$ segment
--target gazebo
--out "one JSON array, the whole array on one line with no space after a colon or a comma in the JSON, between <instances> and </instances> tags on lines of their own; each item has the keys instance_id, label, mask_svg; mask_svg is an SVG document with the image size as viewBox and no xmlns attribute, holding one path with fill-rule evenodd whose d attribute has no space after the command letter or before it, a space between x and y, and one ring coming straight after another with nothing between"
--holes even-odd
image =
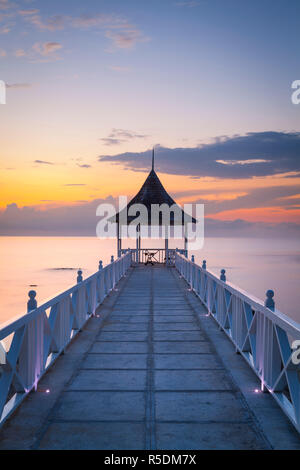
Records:
<instances>
[{"instance_id":1,"label":"gazebo","mask_svg":"<svg viewBox=\"0 0 300 470\"><path fill-rule=\"evenodd\" d=\"M184 227L184 239L185 241L184 250L180 250L187 256L187 223L197 223L194 218L183 211L170 196L165 189L155 171L155 157L153 148L152 159L152 168L148 176L140 190L134 198L129 203L126 208L122 210L111 219L111 221L117 223L117 247L118 257L126 250L122 250L122 225L128 225L134 221L138 216L129 214L131 207L138 204L143 205L146 209L147 214L146 219L142 223L150 228L153 224L151 219L152 213L152 206L156 205L160 206L164 205L171 209L168 226L164 223L162 213L159 214L158 227L165 227L165 259L167 265L169 258L169 241L167 228L171 226L179 226ZM150 250L141 249L141 226L140 222L136 227L136 256L136 262L139 263L141 259L141 252ZM176 208L176 216L173 209Z\"/></svg>"}]
</instances>

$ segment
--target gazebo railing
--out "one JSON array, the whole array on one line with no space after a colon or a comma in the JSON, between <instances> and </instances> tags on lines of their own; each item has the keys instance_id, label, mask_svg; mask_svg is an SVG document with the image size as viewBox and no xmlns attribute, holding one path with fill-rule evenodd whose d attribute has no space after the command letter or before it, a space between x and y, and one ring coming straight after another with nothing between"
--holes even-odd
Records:
<instances>
[{"instance_id":1,"label":"gazebo railing","mask_svg":"<svg viewBox=\"0 0 300 470\"><path fill-rule=\"evenodd\" d=\"M69 289L18 319L9 323L0 326L0 426L6 420L26 396L33 390L37 390L38 383L42 377L91 317L95 315L97 308L125 274L131 265L131 254L127 253L104 268L100 262L99 271L84 281L79 277L77 285Z\"/></svg>"},{"instance_id":2,"label":"gazebo railing","mask_svg":"<svg viewBox=\"0 0 300 470\"><path fill-rule=\"evenodd\" d=\"M295 357L296 347L300 348L300 324L296 322L277 310L268 308L259 300L226 281L224 269L221 274L222 281L210 272L177 253L175 253L175 265L178 271L208 310L210 314L234 344L236 351L241 354L261 381L261 391L269 391L296 428L300 433L300 361ZM260 391L255 389L254 393Z\"/></svg>"},{"instance_id":3,"label":"gazebo railing","mask_svg":"<svg viewBox=\"0 0 300 470\"><path fill-rule=\"evenodd\" d=\"M151 263L156 264L166 264L170 266L175 266L175 254L176 252L180 254L185 255L186 251L177 249L170 249L168 250L160 248L159 249L153 248L144 248L142 249L129 249L121 250L122 254L129 252L131 253L132 260L132 264L135 265L140 263L143 264Z\"/></svg>"}]
</instances>

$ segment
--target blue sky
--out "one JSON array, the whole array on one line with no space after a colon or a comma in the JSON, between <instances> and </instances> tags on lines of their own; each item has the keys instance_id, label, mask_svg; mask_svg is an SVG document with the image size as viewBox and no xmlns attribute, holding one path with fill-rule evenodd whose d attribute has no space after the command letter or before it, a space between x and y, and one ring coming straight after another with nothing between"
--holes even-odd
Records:
<instances>
[{"instance_id":1,"label":"blue sky","mask_svg":"<svg viewBox=\"0 0 300 470\"><path fill-rule=\"evenodd\" d=\"M59 99L63 96L71 100L102 101L105 106L115 106L116 101L122 107L133 106L137 118L129 117L133 125L142 119L147 127L154 127L154 119L167 130L164 121L169 119L174 130L166 138L171 140L186 121L182 138L195 139L201 132L204 140L217 134L266 130L296 130L299 122L299 110L290 102L291 84L299 75L299 61L300 1L269 0L255 1L217 0L181 1L171 0L142 2L130 0L44 1L19 1L11 8L1 9L2 14L13 15L2 19L2 31L11 30L0 35L0 46L7 54L0 62L1 78L8 83L20 83L37 84L40 92ZM58 49L51 52L43 51L43 44L57 44ZM117 36L125 32L129 43L122 42ZM110 119L111 127L118 127L115 116ZM24 15L31 10L39 12ZM25 55L16 58L22 50Z\"/></svg>"}]
</instances>

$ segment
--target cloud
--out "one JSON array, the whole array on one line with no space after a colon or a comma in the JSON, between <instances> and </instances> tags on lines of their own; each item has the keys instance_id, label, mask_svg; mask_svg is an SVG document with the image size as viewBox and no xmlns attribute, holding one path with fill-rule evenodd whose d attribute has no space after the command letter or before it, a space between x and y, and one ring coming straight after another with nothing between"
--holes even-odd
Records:
<instances>
[{"instance_id":1,"label":"cloud","mask_svg":"<svg viewBox=\"0 0 300 470\"><path fill-rule=\"evenodd\" d=\"M83 14L77 17L66 17L67 21L75 28L81 28L85 29L96 28L103 28L103 27L112 29L121 28L125 28L129 26L127 19L121 17L116 15L110 14L105 14L85 15Z\"/></svg>"},{"instance_id":2,"label":"cloud","mask_svg":"<svg viewBox=\"0 0 300 470\"><path fill-rule=\"evenodd\" d=\"M130 68L121 66L117 66L110 65L110 66L106 67L111 70L119 73L126 72L130 71Z\"/></svg>"},{"instance_id":3,"label":"cloud","mask_svg":"<svg viewBox=\"0 0 300 470\"><path fill-rule=\"evenodd\" d=\"M15 52L14 56L18 58L25 57L26 57L27 54L24 49L17 49Z\"/></svg>"},{"instance_id":4,"label":"cloud","mask_svg":"<svg viewBox=\"0 0 300 470\"><path fill-rule=\"evenodd\" d=\"M31 62L36 63L43 63L47 62L60 60L62 58L56 53L63 48L62 44L55 42L48 42L40 43L42 42L37 42L33 44L31 49L27 51L23 49L19 49L15 51L15 57L20 58L28 58Z\"/></svg>"},{"instance_id":5,"label":"cloud","mask_svg":"<svg viewBox=\"0 0 300 470\"><path fill-rule=\"evenodd\" d=\"M92 168L92 166L88 164L77 164L78 167L87 169Z\"/></svg>"},{"instance_id":6,"label":"cloud","mask_svg":"<svg viewBox=\"0 0 300 470\"><path fill-rule=\"evenodd\" d=\"M70 183L72 184L64 184L65 187L82 187L87 185L85 184L80 184L74 183L76 184Z\"/></svg>"},{"instance_id":7,"label":"cloud","mask_svg":"<svg viewBox=\"0 0 300 470\"><path fill-rule=\"evenodd\" d=\"M42 165L54 165L54 163L46 161L40 160L35 160L34 163Z\"/></svg>"},{"instance_id":8,"label":"cloud","mask_svg":"<svg viewBox=\"0 0 300 470\"><path fill-rule=\"evenodd\" d=\"M6 84L6 86L8 89L12 89L27 88L31 88L32 86L32 84L28 83L14 83L10 84Z\"/></svg>"},{"instance_id":9,"label":"cloud","mask_svg":"<svg viewBox=\"0 0 300 470\"><path fill-rule=\"evenodd\" d=\"M60 207L28 207L20 208L15 204L8 205L5 210L0 211L0 235L11 236L16 235L65 236L95 236L96 232L96 226L100 219L96 215L96 209L100 203L110 203L116 206L116 200L110 196L105 199L99 199L89 202L81 202L77 205L68 205ZM279 224L253 223L238 219L233 221L222 221L206 218L205 221L205 236L236 237L242 236L249 237L259 237L264 236L269 238L280 237L299 237L300 233L300 224L287 223Z\"/></svg>"},{"instance_id":10,"label":"cloud","mask_svg":"<svg viewBox=\"0 0 300 470\"><path fill-rule=\"evenodd\" d=\"M205 204L205 210L207 214L216 214L224 211L240 209L254 209L268 207L279 207L288 211L296 202L300 203L299 190L299 185L288 186L284 186L276 186L250 189L241 194L237 194L232 198L226 198L226 195L218 197L218 191L214 190L211 190L211 194L217 197L209 199L208 191L203 190L203 195L199 194L195 196L194 202L196 203Z\"/></svg>"},{"instance_id":11,"label":"cloud","mask_svg":"<svg viewBox=\"0 0 300 470\"><path fill-rule=\"evenodd\" d=\"M0 0L0 10L7 10L15 7L15 4L9 0Z\"/></svg>"},{"instance_id":12,"label":"cloud","mask_svg":"<svg viewBox=\"0 0 300 470\"><path fill-rule=\"evenodd\" d=\"M3 58L7 56L5 55L7 55L5 50L1 48L0 49L0 58Z\"/></svg>"},{"instance_id":13,"label":"cloud","mask_svg":"<svg viewBox=\"0 0 300 470\"><path fill-rule=\"evenodd\" d=\"M132 27L128 22L128 20L119 16L111 14L99 14L89 15L83 14L78 16L62 15L56 15L43 19L38 9L33 9L29 10L19 10L19 15L21 15L26 22L31 24L41 31L52 31L61 30L68 27L78 29L106 29L124 29Z\"/></svg>"},{"instance_id":14,"label":"cloud","mask_svg":"<svg viewBox=\"0 0 300 470\"><path fill-rule=\"evenodd\" d=\"M122 31L117 31L111 30L106 32L106 37L111 40L115 48L126 49L130 49L134 47L137 43L150 41L150 39L146 37L137 29L127 29Z\"/></svg>"},{"instance_id":15,"label":"cloud","mask_svg":"<svg viewBox=\"0 0 300 470\"><path fill-rule=\"evenodd\" d=\"M238 219L231 221L224 221L208 218L205 219L205 237L238 237L255 238L253 237L270 239L277 238L283 238L285 239L299 237L300 235L300 224L290 223L280 223L276 224L259 222L249 222L244 220Z\"/></svg>"},{"instance_id":16,"label":"cloud","mask_svg":"<svg viewBox=\"0 0 300 470\"><path fill-rule=\"evenodd\" d=\"M27 207L19 208L15 203L7 206L5 210L0 211L0 235L11 235L15 234L26 235L92 235L96 236L96 226L99 220L96 216L96 209L100 203L116 203L112 196L105 199L99 199L86 203L80 203L77 205L67 205L60 207L46 207L43 205L40 207Z\"/></svg>"},{"instance_id":17,"label":"cloud","mask_svg":"<svg viewBox=\"0 0 300 470\"><path fill-rule=\"evenodd\" d=\"M28 10L19 10L18 13L22 16L30 16L35 15L39 13L39 10L37 9L30 9Z\"/></svg>"},{"instance_id":18,"label":"cloud","mask_svg":"<svg viewBox=\"0 0 300 470\"><path fill-rule=\"evenodd\" d=\"M49 56L55 54L55 52L61 49L62 47L63 46L59 43L55 42L47 42L45 43L35 43L32 47L34 51L43 56Z\"/></svg>"},{"instance_id":19,"label":"cloud","mask_svg":"<svg viewBox=\"0 0 300 470\"><path fill-rule=\"evenodd\" d=\"M143 134L139 134L128 130L120 129L113 128L111 132L108 137L102 138L98 140L100 140L105 144L103 145L110 146L117 145L136 139L145 139L149 137L149 136Z\"/></svg>"},{"instance_id":20,"label":"cloud","mask_svg":"<svg viewBox=\"0 0 300 470\"><path fill-rule=\"evenodd\" d=\"M106 38L112 41L113 48L117 49L131 49L138 43L145 42L149 40L138 28L130 24L126 18L117 15L109 14L101 14L73 16L67 15L58 15L52 16L46 19L43 19L38 9L30 9L26 10L23 9L18 11L18 13L26 23L33 25L37 29L41 31L52 31L62 30L66 28L71 28L87 30L91 29L95 29L104 33ZM108 50L112 53L114 49Z\"/></svg>"},{"instance_id":21,"label":"cloud","mask_svg":"<svg viewBox=\"0 0 300 470\"><path fill-rule=\"evenodd\" d=\"M221 164L228 165L247 165L261 163L268 163L272 162L270 160L258 159L253 159L251 160L216 160L216 162Z\"/></svg>"},{"instance_id":22,"label":"cloud","mask_svg":"<svg viewBox=\"0 0 300 470\"><path fill-rule=\"evenodd\" d=\"M11 30L12 25L5 25L6 26L2 26L0 29L0 33L1 35L5 34L8 34Z\"/></svg>"},{"instance_id":23,"label":"cloud","mask_svg":"<svg viewBox=\"0 0 300 470\"><path fill-rule=\"evenodd\" d=\"M24 21L35 26L35 27L41 31L51 31L51 32L64 29L65 23L65 16L58 15L48 18L45 22L39 14L39 10L31 10L19 10L19 14L23 17Z\"/></svg>"},{"instance_id":24,"label":"cloud","mask_svg":"<svg viewBox=\"0 0 300 470\"><path fill-rule=\"evenodd\" d=\"M103 145L109 146L118 145L124 142L123 140L114 138L101 138L100 140L105 144Z\"/></svg>"},{"instance_id":25,"label":"cloud","mask_svg":"<svg viewBox=\"0 0 300 470\"><path fill-rule=\"evenodd\" d=\"M161 147L157 148L156 166L162 173L185 175L195 178L207 177L224 178L247 178L296 172L300 172L300 132L261 132L259 133L249 133L243 136L216 138L213 143L205 144L195 148L177 148L173 149ZM149 170L150 150L139 153L125 153L112 156L107 155L99 157L99 161L111 162L122 165L129 169L136 171Z\"/></svg>"},{"instance_id":26,"label":"cloud","mask_svg":"<svg viewBox=\"0 0 300 470\"><path fill-rule=\"evenodd\" d=\"M181 1L183 2L178 2L174 4L179 7L184 7L193 8L199 6L205 2L193 1Z\"/></svg>"}]
</instances>

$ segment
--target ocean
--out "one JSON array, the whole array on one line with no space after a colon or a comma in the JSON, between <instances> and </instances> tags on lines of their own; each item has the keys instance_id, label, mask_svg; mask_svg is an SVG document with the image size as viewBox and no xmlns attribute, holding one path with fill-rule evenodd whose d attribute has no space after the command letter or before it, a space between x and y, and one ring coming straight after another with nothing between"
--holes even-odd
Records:
<instances>
[{"instance_id":1,"label":"ocean","mask_svg":"<svg viewBox=\"0 0 300 470\"><path fill-rule=\"evenodd\" d=\"M77 270L82 268L84 279L97 271L100 259L105 266L110 260L112 255L116 256L116 240L101 240L94 237L0 237L0 323L25 314L29 290L36 289L39 306L46 300L76 284ZM221 269L226 269L227 280L264 301L267 289L274 289L277 308L300 323L300 291L299 287L300 273L300 240L290 239L206 238L202 250L189 253L195 255L195 261L202 264L203 259L207 259L207 269L219 276ZM163 247L165 242L142 240L142 248L158 246ZM181 248L182 244L173 240L168 246ZM123 242L123 248L135 246L131 240L130 244Z\"/></svg>"}]
</instances>

